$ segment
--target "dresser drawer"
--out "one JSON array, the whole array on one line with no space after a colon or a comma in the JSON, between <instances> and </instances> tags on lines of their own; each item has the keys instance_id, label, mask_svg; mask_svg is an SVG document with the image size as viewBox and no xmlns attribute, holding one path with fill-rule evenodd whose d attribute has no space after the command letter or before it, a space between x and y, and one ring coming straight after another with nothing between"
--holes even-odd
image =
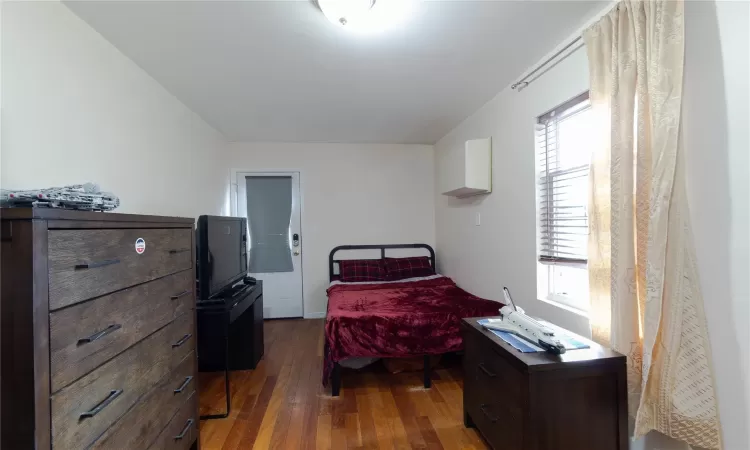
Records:
<instances>
[{"instance_id":1,"label":"dresser drawer","mask_svg":"<svg viewBox=\"0 0 750 450\"><path fill-rule=\"evenodd\" d=\"M51 313L50 318L51 385L54 393L82 376L191 309L193 305L194 271L188 270L150 282Z\"/></svg>"},{"instance_id":2,"label":"dresser drawer","mask_svg":"<svg viewBox=\"0 0 750 450\"><path fill-rule=\"evenodd\" d=\"M149 448L153 450L180 450L189 449L198 436L197 394L193 393L191 397L171 419L166 427L155 441Z\"/></svg>"},{"instance_id":3,"label":"dresser drawer","mask_svg":"<svg viewBox=\"0 0 750 450\"><path fill-rule=\"evenodd\" d=\"M194 350L193 324L193 312L187 312L173 322L62 390L51 396L52 438L53 447L59 449L77 449L86 447L103 433L145 394L163 378L173 371L186 356Z\"/></svg>"},{"instance_id":4,"label":"dresser drawer","mask_svg":"<svg viewBox=\"0 0 750 450\"><path fill-rule=\"evenodd\" d=\"M491 344L485 342L484 337L471 330L466 337L465 358L464 362L465 372L465 402L464 406L475 423L490 443L503 443L495 450L517 450L523 448L523 425L524 415L522 401L528 390L522 373L512 366L494 351Z\"/></svg>"},{"instance_id":5,"label":"dresser drawer","mask_svg":"<svg viewBox=\"0 0 750 450\"><path fill-rule=\"evenodd\" d=\"M523 418L519 411L518 416L512 415L504 407L501 393L495 392L492 397L486 397L481 400L472 401L467 405L463 405L467 409L474 423L488 442L492 443L494 450L524 450L523 435Z\"/></svg>"},{"instance_id":6,"label":"dresser drawer","mask_svg":"<svg viewBox=\"0 0 750 450\"><path fill-rule=\"evenodd\" d=\"M197 382L194 378L196 366L195 353L191 352L178 366L175 371L167 376L89 448L98 450L109 449L115 450L126 449L143 449L153 442L182 405L187 401L196 390Z\"/></svg>"},{"instance_id":7,"label":"dresser drawer","mask_svg":"<svg viewBox=\"0 0 750 450\"><path fill-rule=\"evenodd\" d=\"M472 331L466 336L464 369L466 380L471 382L471 388L480 388L487 391L502 393L505 403L514 407L520 405L524 393L525 378L522 373L509 363L501 356L494 351L493 344L486 342L485 338Z\"/></svg>"},{"instance_id":8,"label":"dresser drawer","mask_svg":"<svg viewBox=\"0 0 750 450\"><path fill-rule=\"evenodd\" d=\"M193 268L192 235L194 230L187 228L173 229L114 229L92 230L50 230L48 234L49 308L53 310L91 298L188 269ZM136 250L136 242L142 238L146 248L139 254Z\"/></svg>"}]
</instances>

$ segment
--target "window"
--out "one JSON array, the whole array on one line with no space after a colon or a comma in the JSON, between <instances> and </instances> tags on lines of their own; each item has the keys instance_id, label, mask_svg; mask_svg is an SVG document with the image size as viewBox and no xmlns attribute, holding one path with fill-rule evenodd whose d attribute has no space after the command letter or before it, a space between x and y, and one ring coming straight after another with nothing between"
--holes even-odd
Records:
<instances>
[{"instance_id":1,"label":"window","mask_svg":"<svg viewBox=\"0 0 750 450\"><path fill-rule=\"evenodd\" d=\"M539 298L556 302L583 311L588 311L588 275L586 267L587 260L588 222L588 178L593 139L591 135L592 115L587 92L538 117L536 134L537 150L538 292Z\"/></svg>"}]
</instances>

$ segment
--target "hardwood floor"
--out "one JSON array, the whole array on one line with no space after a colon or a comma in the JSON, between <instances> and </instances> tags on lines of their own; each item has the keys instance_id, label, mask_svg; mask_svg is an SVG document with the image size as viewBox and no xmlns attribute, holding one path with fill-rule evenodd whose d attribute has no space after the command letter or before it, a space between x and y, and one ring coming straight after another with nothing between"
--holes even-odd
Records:
<instances>
[{"instance_id":1,"label":"hardwood floor","mask_svg":"<svg viewBox=\"0 0 750 450\"><path fill-rule=\"evenodd\" d=\"M421 371L394 375L386 372L379 363L360 372L344 370L341 397L330 397L330 387L322 387L323 320L265 321L265 356L255 371L233 371L231 378L232 411L227 419L200 422L201 446L203 450L226 449L487 449L475 430L464 428L462 408L462 373L459 365L438 366L432 373L433 385L431 389L422 388ZM223 374L202 374L200 380L201 414L222 413L224 406Z\"/></svg>"}]
</instances>

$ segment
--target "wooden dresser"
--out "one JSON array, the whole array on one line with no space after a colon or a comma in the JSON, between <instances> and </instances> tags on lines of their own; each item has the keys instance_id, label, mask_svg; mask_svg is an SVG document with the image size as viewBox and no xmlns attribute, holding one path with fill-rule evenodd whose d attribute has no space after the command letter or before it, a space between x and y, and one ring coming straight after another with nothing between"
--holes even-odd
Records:
<instances>
[{"instance_id":1,"label":"wooden dresser","mask_svg":"<svg viewBox=\"0 0 750 450\"><path fill-rule=\"evenodd\" d=\"M194 233L193 219L33 208L1 209L0 362L0 426L2 430L0 445L3 449L185 449L198 447L198 414L196 384Z\"/></svg>"},{"instance_id":2,"label":"wooden dresser","mask_svg":"<svg viewBox=\"0 0 750 450\"><path fill-rule=\"evenodd\" d=\"M558 356L547 353L521 353L492 333L482 328L477 322L478 317L461 321L465 345L464 418L466 427L476 427L494 450L628 450L628 441L626 367L625 356L588 341L590 349L571 350Z\"/></svg>"}]
</instances>

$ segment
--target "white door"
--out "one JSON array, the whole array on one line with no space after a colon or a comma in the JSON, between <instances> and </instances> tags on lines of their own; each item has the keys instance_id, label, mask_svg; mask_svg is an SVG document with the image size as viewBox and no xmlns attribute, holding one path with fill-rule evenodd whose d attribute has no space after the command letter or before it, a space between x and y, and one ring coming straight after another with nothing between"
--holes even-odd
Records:
<instances>
[{"instance_id":1,"label":"white door","mask_svg":"<svg viewBox=\"0 0 750 450\"><path fill-rule=\"evenodd\" d=\"M263 282L264 318L303 317L303 311L301 253L302 249L299 178L299 172L238 172L236 177L237 185L237 210L239 217L247 217L248 229L248 239L249 269L250 275Z\"/></svg>"}]
</instances>

